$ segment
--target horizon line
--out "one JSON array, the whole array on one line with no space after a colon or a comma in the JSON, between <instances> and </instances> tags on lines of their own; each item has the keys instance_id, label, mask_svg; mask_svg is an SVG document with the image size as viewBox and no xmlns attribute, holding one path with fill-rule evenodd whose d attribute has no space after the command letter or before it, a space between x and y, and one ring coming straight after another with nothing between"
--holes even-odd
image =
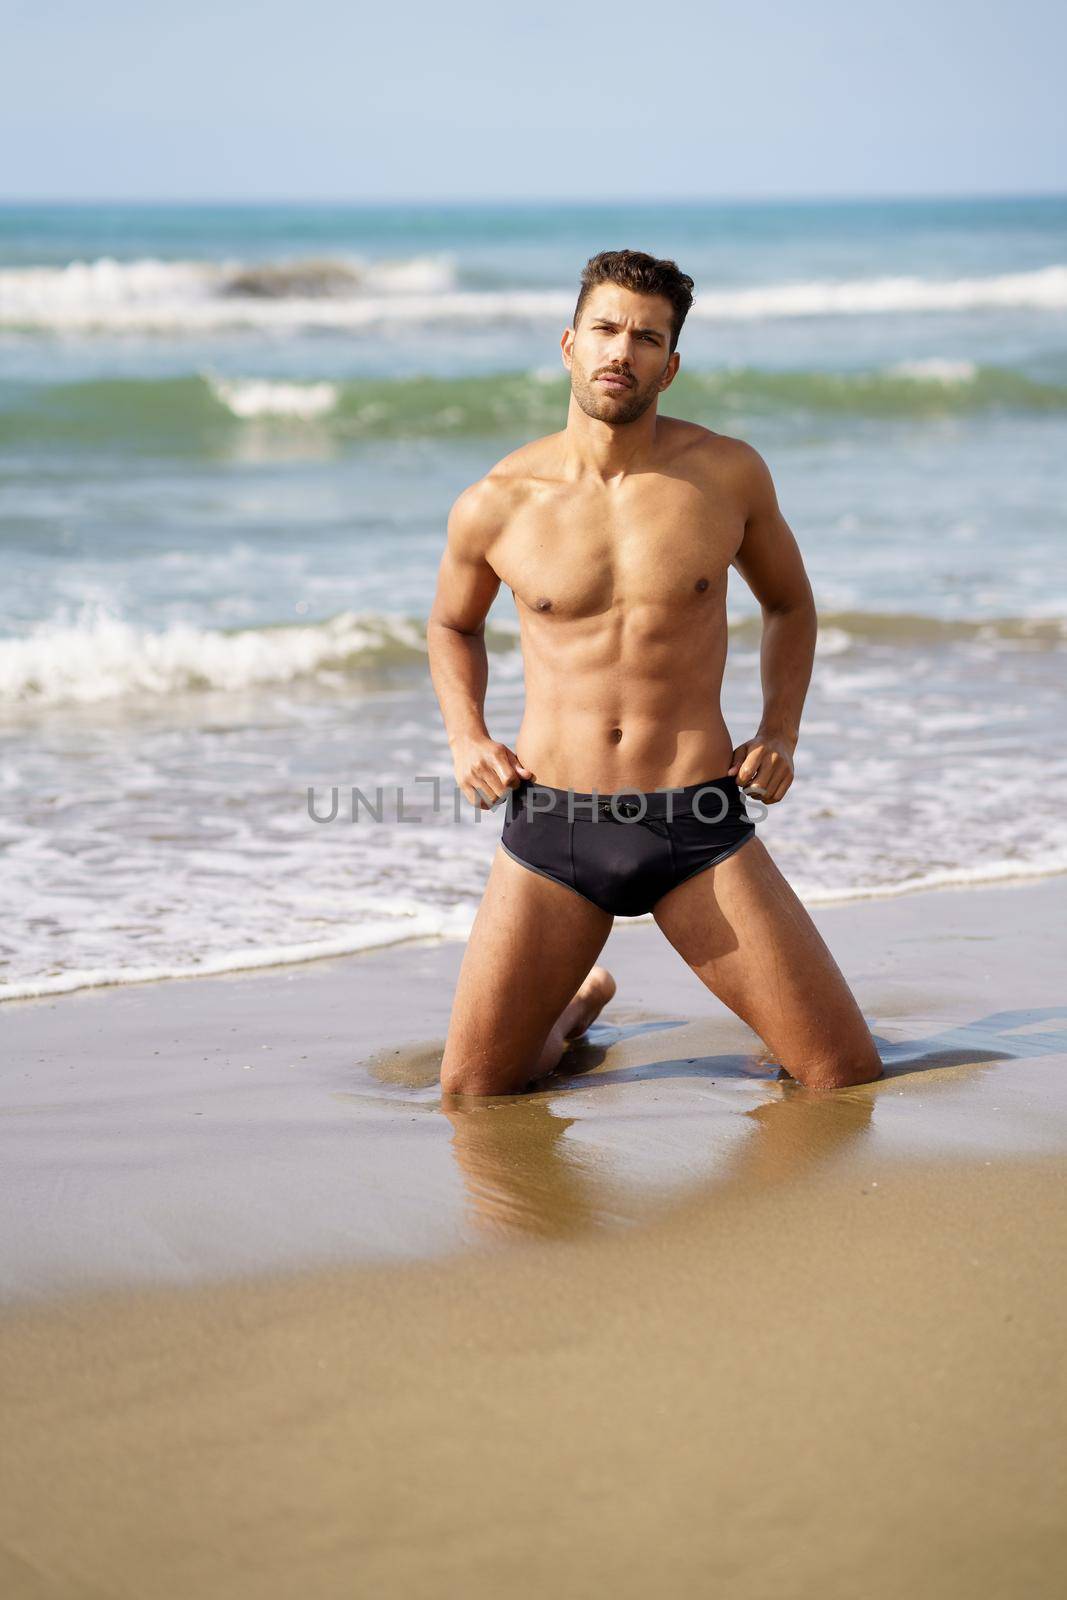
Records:
<instances>
[{"instance_id":1,"label":"horizon line","mask_svg":"<svg viewBox=\"0 0 1067 1600\"><path fill-rule=\"evenodd\" d=\"M698 205L835 204L921 203L1012 200L1067 199L1067 189L1039 189L854 192L815 192L800 194L692 194L604 197L545 195L521 196L346 196L340 195L308 197L278 195L249 197L199 195L147 196L0 195L0 206L219 206L252 208L258 206L434 207L489 206L521 208L538 206L589 207Z\"/></svg>"}]
</instances>

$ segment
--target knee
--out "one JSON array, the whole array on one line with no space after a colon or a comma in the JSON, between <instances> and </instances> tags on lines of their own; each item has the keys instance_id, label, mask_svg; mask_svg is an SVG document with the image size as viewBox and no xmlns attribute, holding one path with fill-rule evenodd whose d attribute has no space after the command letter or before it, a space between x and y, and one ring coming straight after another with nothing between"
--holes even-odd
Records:
<instances>
[{"instance_id":1,"label":"knee","mask_svg":"<svg viewBox=\"0 0 1067 1600\"><path fill-rule=\"evenodd\" d=\"M490 1095L498 1091L477 1068L460 1065L441 1069L440 1084L443 1093L459 1095Z\"/></svg>"},{"instance_id":2,"label":"knee","mask_svg":"<svg viewBox=\"0 0 1067 1600\"><path fill-rule=\"evenodd\" d=\"M844 1054L825 1060L804 1073L802 1079L806 1086L821 1089L839 1089L872 1082L882 1076L883 1066L873 1042L870 1051Z\"/></svg>"},{"instance_id":3,"label":"knee","mask_svg":"<svg viewBox=\"0 0 1067 1600\"><path fill-rule=\"evenodd\" d=\"M515 1092L514 1084L506 1080L506 1075L501 1073L499 1065L462 1055L454 1059L444 1061L440 1073L440 1084L442 1092L446 1094L484 1097Z\"/></svg>"}]
</instances>

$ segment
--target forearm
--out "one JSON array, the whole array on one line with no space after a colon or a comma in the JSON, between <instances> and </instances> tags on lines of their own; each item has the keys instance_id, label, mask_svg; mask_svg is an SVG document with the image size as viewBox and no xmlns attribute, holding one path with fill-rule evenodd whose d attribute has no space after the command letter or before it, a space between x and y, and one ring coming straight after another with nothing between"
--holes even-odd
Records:
<instances>
[{"instance_id":1,"label":"forearm","mask_svg":"<svg viewBox=\"0 0 1067 1600\"><path fill-rule=\"evenodd\" d=\"M759 732L765 737L784 737L795 747L798 740L802 712L812 672L818 627L815 605L802 605L794 608L764 612L761 652L761 677L764 703Z\"/></svg>"},{"instance_id":2,"label":"forearm","mask_svg":"<svg viewBox=\"0 0 1067 1600\"><path fill-rule=\"evenodd\" d=\"M431 620L426 631L431 678L450 744L460 737L485 735L487 730L484 719L484 703L488 680L488 659L483 633L470 634Z\"/></svg>"}]
</instances>

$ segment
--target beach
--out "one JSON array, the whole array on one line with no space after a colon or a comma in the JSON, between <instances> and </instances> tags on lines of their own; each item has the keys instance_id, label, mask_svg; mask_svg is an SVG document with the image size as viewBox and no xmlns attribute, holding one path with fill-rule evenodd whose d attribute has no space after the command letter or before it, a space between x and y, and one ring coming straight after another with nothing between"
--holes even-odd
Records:
<instances>
[{"instance_id":1,"label":"beach","mask_svg":"<svg viewBox=\"0 0 1067 1600\"><path fill-rule=\"evenodd\" d=\"M1063 1387L1067 1009L1062 991L1063 879L877 898L812 911L871 1024L887 1071L877 1083L819 1096L780 1078L758 1039L707 993L653 927L616 923L602 958L619 979L616 998L554 1076L527 1093L443 1108L435 1080L461 944L438 940L252 973L103 988L5 1005L2 1378L0 1569L10 1596L621 1594L717 1592L738 1596L1056 1596L1065 1578Z\"/></svg>"},{"instance_id":2,"label":"beach","mask_svg":"<svg viewBox=\"0 0 1067 1600\"><path fill-rule=\"evenodd\" d=\"M728 1600L1057 1600L1067 1584L1063 1369L1067 1025L1062 962L1067 853L1062 726L1067 645L1067 198L1036 195L793 201L0 203L0 904L0 1594L4 1600L448 1600L716 1595ZM626 244L675 260L697 285L660 412L749 443L765 458L813 587L819 635L785 802L745 801L764 845L825 936L873 1031L886 1072L878 1082L819 1096L782 1077L761 1040L699 984L648 917L616 922L603 955L617 994L553 1076L520 1095L443 1102L438 1077L455 983L502 823L457 801L452 752L430 681L425 636L451 505L511 451L566 426L571 389L558 349L587 259ZM720 708L735 746L753 738L763 716L763 610L734 568L709 638L729 644ZM486 619L488 730L513 749L525 710L519 595L502 583Z\"/></svg>"}]
</instances>

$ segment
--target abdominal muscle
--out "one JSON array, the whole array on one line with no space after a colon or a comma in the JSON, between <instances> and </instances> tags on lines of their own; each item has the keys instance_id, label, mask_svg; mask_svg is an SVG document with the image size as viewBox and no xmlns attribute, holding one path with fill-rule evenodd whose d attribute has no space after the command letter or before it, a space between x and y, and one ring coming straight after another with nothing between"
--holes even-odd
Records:
<instances>
[{"instance_id":1,"label":"abdominal muscle","mask_svg":"<svg viewBox=\"0 0 1067 1600\"><path fill-rule=\"evenodd\" d=\"M520 762L548 787L600 793L685 787L727 774L734 746L719 705L728 641L724 578L708 599L624 605L590 615L551 619L520 613L526 699L524 713L514 747Z\"/></svg>"},{"instance_id":2,"label":"abdominal muscle","mask_svg":"<svg viewBox=\"0 0 1067 1600\"><path fill-rule=\"evenodd\" d=\"M514 748L522 764L535 774L535 780L551 787L582 792L614 793L623 790L651 790L683 787L725 775L731 763L733 744L717 703L710 704L706 695L690 708L676 699L656 717L643 708L640 713L615 705L602 714L588 709L566 710L560 703L566 692L561 685L560 694L542 702L529 697Z\"/></svg>"}]
</instances>

